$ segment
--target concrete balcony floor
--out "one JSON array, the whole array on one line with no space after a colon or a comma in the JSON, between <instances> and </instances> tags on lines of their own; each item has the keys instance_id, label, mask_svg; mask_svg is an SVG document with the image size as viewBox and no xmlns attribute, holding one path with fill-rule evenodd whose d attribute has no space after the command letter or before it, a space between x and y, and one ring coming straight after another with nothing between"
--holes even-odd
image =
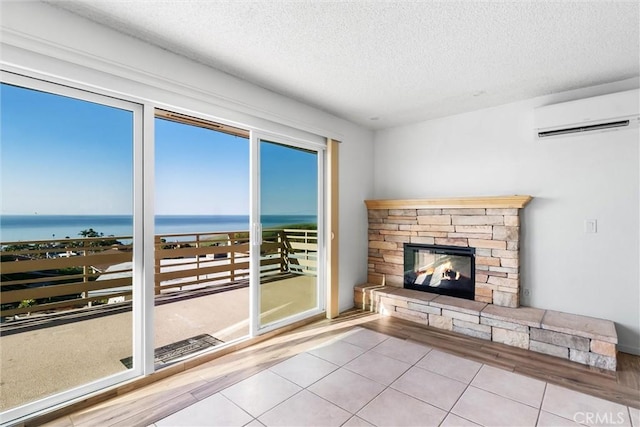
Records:
<instances>
[{"instance_id":1,"label":"concrete balcony floor","mask_svg":"<svg viewBox=\"0 0 640 427\"><path fill-rule=\"evenodd\" d=\"M120 361L132 355L132 315L130 311L26 331L0 337L0 410L4 411L41 398L124 371L127 367ZM155 306L155 348L180 341L201 334L208 334L226 343L249 336L249 287L245 287L186 299L180 299ZM316 307L316 277L304 276L294 276L261 284L261 322L265 324Z\"/></svg>"}]
</instances>

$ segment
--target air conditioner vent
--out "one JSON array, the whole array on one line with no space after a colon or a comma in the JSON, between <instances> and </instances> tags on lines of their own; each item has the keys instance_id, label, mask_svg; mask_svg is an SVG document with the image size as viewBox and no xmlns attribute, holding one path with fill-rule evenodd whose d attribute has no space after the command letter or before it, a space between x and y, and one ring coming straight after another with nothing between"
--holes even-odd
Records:
<instances>
[{"instance_id":1,"label":"air conditioner vent","mask_svg":"<svg viewBox=\"0 0 640 427\"><path fill-rule=\"evenodd\" d=\"M637 89L562 103L543 106L535 110L535 132L538 139L579 135L608 131L623 130L637 127L640 120L640 90Z\"/></svg>"},{"instance_id":2,"label":"air conditioner vent","mask_svg":"<svg viewBox=\"0 0 640 427\"><path fill-rule=\"evenodd\" d=\"M615 128L625 127L630 125L630 120L623 120L621 121L611 122L599 124L582 126L563 129L540 132L538 132L538 136L541 138L554 136L584 132L603 130Z\"/></svg>"}]
</instances>

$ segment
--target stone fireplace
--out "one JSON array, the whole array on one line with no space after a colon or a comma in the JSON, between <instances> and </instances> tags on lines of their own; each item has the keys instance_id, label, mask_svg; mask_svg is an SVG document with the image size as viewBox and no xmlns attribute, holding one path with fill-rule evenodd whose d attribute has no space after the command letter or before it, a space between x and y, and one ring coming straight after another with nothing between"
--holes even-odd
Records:
<instances>
[{"instance_id":1,"label":"stone fireplace","mask_svg":"<svg viewBox=\"0 0 640 427\"><path fill-rule=\"evenodd\" d=\"M473 298L477 301L508 307L518 307L520 288L520 210L531 200L531 196L500 196L448 199L388 200L367 200L369 231L368 282L403 288L405 281L405 244L416 244L471 248L475 250L475 285Z\"/></svg>"},{"instance_id":2,"label":"stone fireplace","mask_svg":"<svg viewBox=\"0 0 640 427\"><path fill-rule=\"evenodd\" d=\"M530 307L519 307L520 277L520 211L531 199L530 195L474 198L403 200L368 200L369 235L368 282L354 287L354 302L356 307L435 328L537 352L614 372L617 365L617 334L614 321ZM433 258L410 255L407 263L405 249L410 247L463 248L475 253L475 272L473 301L444 293L420 292L427 281L430 285L434 276L443 279L466 276L470 269L453 262L436 272L438 262ZM417 286L406 286L406 280Z\"/></svg>"}]
</instances>

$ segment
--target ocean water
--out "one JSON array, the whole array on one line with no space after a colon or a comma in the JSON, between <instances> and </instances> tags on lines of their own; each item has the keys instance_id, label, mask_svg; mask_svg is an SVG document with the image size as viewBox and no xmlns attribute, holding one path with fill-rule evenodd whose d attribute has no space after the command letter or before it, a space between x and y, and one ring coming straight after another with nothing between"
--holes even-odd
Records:
<instances>
[{"instance_id":1,"label":"ocean water","mask_svg":"<svg viewBox=\"0 0 640 427\"><path fill-rule=\"evenodd\" d=\"M74 238L78 238L81 231L92 228L98 233L102 233L106 236L131 236L133 228L132 216L124 215L0 215L0 242L4 242ZM249 215L161 215L155 217L155 234L195 233L221 231L247 231L249 227ZM263 215L262 220L263 228L268 228L305 223L316 223L318 218L314 215ZM180 240L179 236L170 240Z\"/></svg>"}]
</instances>

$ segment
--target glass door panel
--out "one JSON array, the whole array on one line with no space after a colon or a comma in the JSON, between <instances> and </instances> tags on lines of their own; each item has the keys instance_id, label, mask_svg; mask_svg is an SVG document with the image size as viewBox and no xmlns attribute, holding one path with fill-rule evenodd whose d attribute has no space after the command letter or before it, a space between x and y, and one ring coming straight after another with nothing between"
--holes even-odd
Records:
<instances>
[{"instance_id":1,"label":"glass door panel","mask_svg":"<svg viewBox=\"0 0 640 427\"><path fill-rule=\"evenodd\" d=\"M249 140L247 131L168 111L157 110L155 122L155 315L155 367L160 368L249 335Z\"/></svg>"},{"instance_id":2,"label":"glass door panel","mask_svg":"<svg viewBox=\"0 0 640 427\"><path fill-rule=\"evenodd\" d=\"M1 190L0 243L2 259L0 346L0 411L9 419L132 377L140 370L140 361L132 358L136 352L133 315L139 315L135 302L141 285L137 280L139 270L134 263L141 259L139 234L134 234L134 155L140 145L141 110L138 105L6 73L1 84ZM136 217L136 230L141 230L140 218Z\"/></svg>"},{"instance_id":3,"label":"glass door panel","mask_svg":"<svg viewBox=\"0 0 640 427\"><path fill-rule=\"evenodd\" d=\"M262 327L319 308L320 303L319 294L318 266L319 246L318 234L319 192L319 174L321 161L318 151L300 148L267 140L259 140L259 194L260 218L262 238L259 257L259 326Z\"/></svg>"}]
</instances>

